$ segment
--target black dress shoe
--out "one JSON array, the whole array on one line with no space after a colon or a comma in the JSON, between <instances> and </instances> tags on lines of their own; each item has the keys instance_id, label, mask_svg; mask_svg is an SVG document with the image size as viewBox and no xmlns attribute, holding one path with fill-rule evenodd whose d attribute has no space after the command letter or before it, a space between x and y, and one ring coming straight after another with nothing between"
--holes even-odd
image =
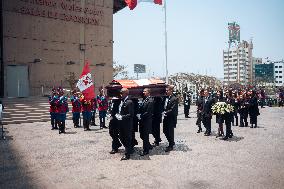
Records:
<instances>
[{"instance_id":1,"label":"black dress shoe","mask_svg":"<svg viewBox=\"0 0 284 189\"><path fill-rule=\"evenodd\" d=\"M203 135L205 136L210 136L212 134L208 132L205 134Z\"/></svg>"},{"instance_id":2,"label":"black dress shoe","mask_svg":"<svg viewBox=\"0 0 284 189\"><path fill-rule=\"evenodd\" d=\"M121 158L121 162L122 160L126 160L130 159L130 155L126 154Z\"/></svg>"},{"instance_id":3,"label":"black dress shoe","mask_svg":"<svg viewBox=\"0 0 284 189\"><path fill-rule=\"evenodd\" d=\"M221 140L228 140L229 137L225 136L226 137L221 138Z\"/></svg>"},{"instance_id":4,"label":"black dress shoe","mask_svg":"<svg viewBox=\"0 0 284 189\"><path fill-rule=\"evenodd\" d=\"M140 156L144 156L149 154L149 152L143 151L140 155Z\"/></svg>"},{"instance_id":5,"label":"black dress shoe","mask_svg":"<svg viewBox=\"0 0 284 189\"><path fill-rule=\"evenodd\" d=\"M173 150L173 147L167 147L165 150L165 152L168 152Z\"/></svg>"},{"instance_id":6,"label":"black dress shoe","mask_svg":"<svg viewBox=\"0 0 284 189\"><path fill-rule=\"evenodd\" d=\"M112 151L108 153L113 154L114 154L118 152L118 150L116 149L112 149Z\"/></svg>"},{"instance_id":7,"label":"black dress shoe","mask_svg":"<svg viewBox=\"0 0 284 189\"><path fill-rule=\"evenodd\" d=\"M52 127L51 130L54 130L56 128Z\"/></svg>"},{"instance_id":8,"label":"black dress shoe","mask_svg":"<svg viewBox=\"0 0 284 189\"><path fill-rule=\"evenodd\" d=\"M159 142L154 142L152 145L152 147L154 147L159 146Z\"/></svg>"},{"instance_id":9,"label":"black dress shoe","mask_svg":"<svg viewBox=\"0 0 284 189\"><path fill-rule=\"evenodd\" d=\"M103 128L107 128L109 127L103 126Z\"/></svg>"}]
</instances>

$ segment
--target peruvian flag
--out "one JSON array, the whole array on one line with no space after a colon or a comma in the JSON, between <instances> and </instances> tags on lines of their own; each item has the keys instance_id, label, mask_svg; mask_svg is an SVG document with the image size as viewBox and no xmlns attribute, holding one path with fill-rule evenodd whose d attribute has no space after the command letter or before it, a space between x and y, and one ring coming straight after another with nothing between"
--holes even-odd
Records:
<instances>
[{"instance_id":1,"label":"peruvian flag","mask_svg":"<svg viewBox=\"0 0 284 189\"><path fill-rule=\"evenodd\" d=\"M149 2L154 3L160 5L162 5L162 1L164 0L125 0L125 2L130 9L131 10L132 10L137 6L137 2L140 2L138 3L143 2Z\"/></svg>"},{"instance_id":2,"label":"peruvian flag","mask_svg":"<svg viewBox=\"0 0 284 189\"><path fill-rule=\"evenodd\" d=\"M86 62L83 69L82 73L79 80L78 81L76 87L78 87L80 91L81 91L87 101L88 100L94 99L95 95L94 89L94 85L92 81L91 76L89 65L89 63L87 60Z\"/></svg>"},{"instance_id":3,"label":"peruvian flag","mask_svg":"<svg viewBox=\"0 0 284 189\"><path fill-rule=\"evenodd\" d=\"M132 10L137 6L137 0L125 0L125 2L131 11Z\"/></svg>"},{"instance_id":4,"label":"peruvian flag","mask_svg":"<svg viewBox=\"0 0 284 189\"><path fill-rule=\"evenodd\" d=\"M140 2L138 3L143 2L150 2L160 5L162 5L162 1L164 0L137 0Z\"/></svg>"}]
</instances>

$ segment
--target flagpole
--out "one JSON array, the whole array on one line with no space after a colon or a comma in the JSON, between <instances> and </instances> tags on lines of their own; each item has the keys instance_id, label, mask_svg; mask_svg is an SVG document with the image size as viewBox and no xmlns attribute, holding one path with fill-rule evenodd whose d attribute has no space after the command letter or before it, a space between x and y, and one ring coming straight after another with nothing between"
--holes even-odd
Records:
<instances>
[{"instance_id":1,"label":"flagpole","mask_svg":"<svg viewBox=\"0 0 284 189\"><path fill-rule=\"evenodd\" d=\"M167 20L166 5L166 0L164 0L164 16L165 22L163 23L165 23L164 27L165 33L165 61L166 77L166 84L168 84L168 65L167 50Z\"/></svg>"}]
</instances>

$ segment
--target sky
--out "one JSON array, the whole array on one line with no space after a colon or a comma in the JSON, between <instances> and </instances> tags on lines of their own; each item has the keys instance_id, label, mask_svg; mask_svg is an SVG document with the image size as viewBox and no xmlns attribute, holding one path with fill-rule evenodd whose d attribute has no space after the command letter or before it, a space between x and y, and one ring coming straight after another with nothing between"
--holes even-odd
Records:
<instances>
[{"instance_id":1,"label":"sky","mask_svg":"<svg viewBox=\"0 0 284 189\"><path fill-rule=\"evenodd\" d=\"M269 57L270 60L280 60L284 59L284 0L240 0L236 1L228 0L167 0L167 23L168 69L169 75L181 72L212 75L219 78L223 78L223 50L228 47L228 31L227 26L228 22L236 21L240 26L240 32L241 40L253 41L254 47L253 52L253 56L263 58ZM137 76L134 73L134 64L145 64L147 73L139 75L139 78L156 77L164 77L166 68L165 63L165 46L164 11L163 6L141 1L133 11L127 7L113 15L113 29L114 51L113 59L119 64L127 66L130 76Z\"/></svg>"}]
</instances>

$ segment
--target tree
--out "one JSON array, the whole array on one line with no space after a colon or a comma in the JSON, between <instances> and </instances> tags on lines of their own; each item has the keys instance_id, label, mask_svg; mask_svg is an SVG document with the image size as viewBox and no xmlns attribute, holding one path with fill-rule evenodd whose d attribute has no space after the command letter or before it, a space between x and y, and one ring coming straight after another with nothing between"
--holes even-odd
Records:
<instances>
[{"instance_id":1,"label":"tree","mask_svg":"<svg viewBox=\"0 0 284 189\"><path fill-rule=\"evenodd\" d=\"M117 61L113 61L113 78L115 78L128 79L128 71L126 70L127 68L127 66L118 64L118 62Z\"/></svg>"}]
</instances>

